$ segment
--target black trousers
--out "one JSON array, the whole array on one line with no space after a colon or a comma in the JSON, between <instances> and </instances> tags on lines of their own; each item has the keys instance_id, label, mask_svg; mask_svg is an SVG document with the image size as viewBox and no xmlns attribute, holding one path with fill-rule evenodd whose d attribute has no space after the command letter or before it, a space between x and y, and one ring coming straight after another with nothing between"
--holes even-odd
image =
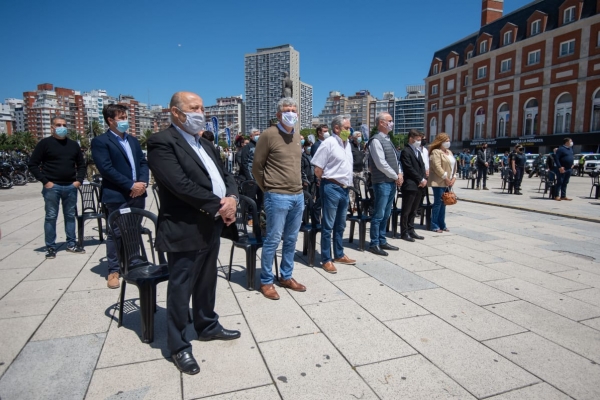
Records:
<instances>
[{"instance_id":1,"label":"black trousers","mask_svg":"<svg viewBox=\"0 0 600 400\"><path fill-rule=\"evenodd\" d=\"M488 172L488 168L484 165L478 165L477 168L477 187L480 187L480 183L483 175L483 187L486 187L487 176Z\"/></svg>"},{"instance_id":2,"label":"black trousers","mask_svg":"<svg viewBox=\"0 0 600 400\"><path fill-rule=\"evenodd\" d=\"M516 167L516 174L514 177L514 189L516 192L520 191L524 173L524 167Z\"/></svg>"},{"instance_id":3,"label":"black trousers","mask_svg":"<svg viewBox=\"0 0 600 400\"><path fill-rule=\"evenodd\" d=\"M407 234L410 232L414 232L414 220L416 212L421 205L423 196L423 188L419 188L415 191L403 191L402 195L401 226L401 235Z\"/></svg>"},{"instance_id":4,"label":"black trousers","mask_svg":"<svg viewBox=\"0 0 600 400\"><path fill-rule=\"evenodd\" d=\"M214 310L216 293L217 273L217 261L220 244L220 236L223 226L223 222L218 220L215 224L212 238L205 249L187 252L174 252L168 253L169 278L167 296L167 318L168 346L172 356L184 350L191 351L190 337L195 340L194 334L190 332L192 324L197 336L210 336L220 331L221 327L218 321L218 316ZM190 321L189 306L190 296L192 300L192 321Z\"/></svg>"}]
</instances>

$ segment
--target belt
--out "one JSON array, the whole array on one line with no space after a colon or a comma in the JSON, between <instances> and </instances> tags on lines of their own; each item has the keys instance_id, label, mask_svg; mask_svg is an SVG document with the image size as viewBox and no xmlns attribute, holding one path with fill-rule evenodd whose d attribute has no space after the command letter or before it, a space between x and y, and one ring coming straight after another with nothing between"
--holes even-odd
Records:
<instances>
[{"instance_id":1,"label":"belt","mask_svg":"<svg viewBox=\"0 0 600 400\"><path fill-rule=\"evenodd\" d=\"M342 184L336 180L328 178L321 178L324 180L335 184L343 188L344 189L345 189L349 186Z\"/></svg>"}]
</instances>

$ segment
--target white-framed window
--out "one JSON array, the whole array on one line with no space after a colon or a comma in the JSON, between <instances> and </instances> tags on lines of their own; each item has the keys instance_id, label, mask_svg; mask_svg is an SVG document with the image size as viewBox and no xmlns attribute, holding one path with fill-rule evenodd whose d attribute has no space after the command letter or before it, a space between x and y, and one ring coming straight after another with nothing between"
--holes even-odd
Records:
<instances>
[{"instance_id":1,"label":"white-framed window","mask_svg":"<svg viewBox=\"0 0 600 400\"><path fill-rule=\"evenodd\" d=\"M502 60L501 63L500 72L502 73L510 71L512 66L512 59L505 59L507 60Z\"/></svg>"},{"instance_id":2,"label":"white-framed window","mask_svg":"<svg viewBox=\"0 0 600 400\"><path fill-rule=\"evenodd\" d=\"M455 58L453 57L449 59L448 64L448 69L453 69L455 66Z\"/></svg>"},{"instance_id":3,"label":"white-framed window","mask_svg":"<svg viewBox=\"0 0 600 400\"><path fill-rule=\"evenodd\" d=\"M533 21L531 25L531 36L533 36L539 34L541 30L541 20L538 19L538 20Z\"/></svg>"},{"instance_id":4,"label":"white-framed window","mask_svg":"<svg viewBox=\"0 0 600 400\"><path fill-rule=\"evenodd\" d=\"M597 34L597 40L596 47L600 47L600 30Z\"/></svg>"},{"instance_id":5,"label":"white-framed window","mask_svg":"<svg viewBox=\"0 0 600 400\"><path fill-rule=\"evenodd\" d=\"M472 49L471 51L468 51L466 55L466 59L468 60L472 58L473 54L473 53ZM600 36L600 31L599 33L599 38Z\"/></svg>"},{"instance_id":6,"label":"white-framed window","mask_svg":"<svg viewBox=\"0 0 600 400\"><path fill-rule=\"evenodd\" d=\"M483 67L478 68L477 74L477 78L480 79L485 78L487 75L487 66L483 66Z\"/></svg>"},{"instance_id":7,"label":"white-framed window","mask_svg":"<svg viewBox=\"0 0 600 400\"><path fill-rule=\"evenodd\" d=\"M526 102L524 109L524 135L529 136L538 134L538 101L533 98Z\"/></svg>"},{"instance_id":8,"label":"white-framed window","mask_svg":"<svg viewBox=\"0 0 600 400\"><path fill-rule=\"evenodd\" d=\"M464 84L464 86L468 86L469 79L468 75L465 75L464 80L463 86Z\"/></svg>"},{"instance_id":9,"label":"white-framed window","mask_svg":"<svg viewBox=\"0 0 600 400\"><path fill-rule=\"evenodd\" d=\"M437 103L433 103L432 105L431 103L430 110L431 111L437 111L438 107L437 108Z\"/></svg>"},{"instance_id":10,"label":"white-framed window","mask_svg":"<svg viewBox=\"0 0 600 400\"><path fill-rule=\"evenodd\" d=\"M600 89L597 89L593 97L592 112L591 127L591 131L594 132L600 131Z\"/></svg>"},{"instance_id":11,"label":"white-framed window","mask_svg":"<svg viewBox=\"0 0 600 400\"><path fill-rule=\"evenodd\" d=\"M453 118L451 114L449 114L445 117L444 130L445 132L450 138L452 141L453 135Z\"/></svg>"},{"instance_id":12,"label":"white-framed window","mask_svg":"<svg viewBox=\"0 0 600 400\"><path fill-rule=\"evenodd\" d=\"M449 79L451 80L446 81L446 90L449 91L454 90L455 83L454 79Z\"/></svg>"},{"instance_id":13,"label":"white-framed window","mask_svg":"<svg viewBox=\"0 0 600 400\"><path fill-rule=\"evenodd\" d=\"M487 40L485 40L480 43L479 55L487 52L488 48L488 44Z\"/></svg>"},{"instance_id":14,"label":"white-framed window","mask_svg":"<svg viewBox=\"0 0 600 400\"><path fill-rule=\"evenodd\" d=\"M564 10L563 15L563 24L567 24L572 22L575 21L576 6L572 6Z\"/></svg>"},{"instance_id":15,"label":"white-framed window","mask_svg":"<svg viewBox=\"0 0 600 400\"><path fill-rule=\"evenodd\" d=\"M430 121L430 141L431 143L437 134L437 121L435 117L432 117Z\"/></svg>"},{"instance_id":16,"label":"white-framed window","mask_svg":"<svg viewBox=\"0 0 600 400\"><path fill-rule=\"evenodd\" d=\"M433 67L433 72L434 76L436 73L437 75L439 71L438 67L438 64L435 64Z\"/></svg>"},{"instance_id":17,"label":"white-framed window","mask_svg":"<svg viewBox=\"0 0 600 400\"><path fill-rule=\"evenodd\" d=\"M540 62L541 58L541 50L536 50L528 53L528 58L527 65L532 65L537 64Z\"/></svg>"},{"instance_id":18,"label":"white-framed window","mask_svg":"<svg viewBox=\"0 0 600 400\"><path fill-rule=\"evenodd\" d=\"M485 111L483 107L481 107L477 109L475 116L475 120L474 139L478 139L483 137L484 133L485 117Z\"/></svg>"},{"instance_id":19,"label":"white-framed window","mask_svg":"<svg viewBox=\"0 0 600 400\"><path fill-rule=\"evenodd\" d=\"M432 85L431 93L432 95L437 94L438 94L438 85L436 84L434 85Z\"/></svg>"},{"instance_id":20,"label":"white-framed window","mask_svg":"<svg viewBox=\"0 0 600 400\"><path fill-rule=\"evenodd\" d=\"M507 128L509 120L510 113L510 109L507 103L503 103L498 110L498 118L497 137L507 137Z\"/></svg>"},{"instance_id":21,"label":"white-framed window","mask_svg":"<svg viewBox=\"0 0 600 400\"><path fill-rule=\"evenodd\" d=\"M511 44L513 41L513 32L512 30L504 33L503 41L503 45L505 46Z\"/></svg>"},{"instance_id":22,"label":"white-framed window","mask_svg":"<svg viewBox=\"0 0 600 400\"><path fill-rule=\"evenodd\" d=\"M566 56L574 54L575 50L575 39L573 39L568 41L560 43L560 56Z\"/></svg>"},{"instance_id":23,"label":"white-framed window","mask_svg":"<svg viewBox=\"0 0 600 400\"><path fill-rule=\"evenodd\" d=\"M572 112L572 97L569 93L565 93L558 97L556 102L555 113L555 134L570 133L571 122Z\"/></svg>"}]
</instances>

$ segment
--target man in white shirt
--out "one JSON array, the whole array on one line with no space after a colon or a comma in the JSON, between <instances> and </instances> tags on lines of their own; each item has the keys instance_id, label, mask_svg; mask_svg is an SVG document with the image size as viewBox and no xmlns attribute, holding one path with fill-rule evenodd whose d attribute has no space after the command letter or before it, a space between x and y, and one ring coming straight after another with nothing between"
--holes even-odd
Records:
<instances>
[{"instance_id":1,"label":"man in white shirt","mask_svg":"<svg viewBox=\"0 0 600 400\"><path fill-rule=\"evenodd\" d=\"M350 134L350 119L345 116L336 116L332 121L331 126L332 136L324 140L313 157L311 162L315 167L315 174L321 181L320 188L322 203L321 260L322 258L322 266L325 271L333 274L338 272L333 262L343 264L354 265L356 261L349 258L343 251L342 241L346 223L346 217L348 206L348 187L353 184L353 161L351 145L348 141ZM333 232L334 259L331 255L331 240Z\"/></svg>"}]
</instances>

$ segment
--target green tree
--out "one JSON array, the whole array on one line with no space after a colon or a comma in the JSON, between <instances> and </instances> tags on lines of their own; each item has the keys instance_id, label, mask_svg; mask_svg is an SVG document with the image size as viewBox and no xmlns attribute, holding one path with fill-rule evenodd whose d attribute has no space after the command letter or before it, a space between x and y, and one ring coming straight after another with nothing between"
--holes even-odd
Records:
<instances>
[{"instance_id":1,"label":"green tree","mask_svg":"<svg viewBox=\"0 0 600 400\"><path fill-rule=\"evenodd\" d=\"M104 132L103 131L99 122L94 120L86 129L85 133L88 137L89 138L93 138L102 134Z\"/></svg>"},{"instance_id":2,"label":"green tree","mask_svg":"<svg viewBox=\"0 0 600 400\"><path fill-rule=\"evenodd\" d=\"M8 149L13 149L15 148L22 149L29 152L33 150L37 143L37 140L30 132L25 131L21 132L16 132L6 138L6 144L8 145Z\"/></svg>"},{"instance_id":3,"label":"green tree","mask_svg":"<svg viewBox=\"0 0 600 400\"><path fill-rule=\"evenodd\" d=\"M305 139L311 134L315 136L315 138L317 137L316 130L317 129L309 128L305 128L301 130L300 133Z\"/></svg>"},{"instance_id":4,"label":"green tree","mask_svg":"<svg viewBox=\"0 0 600 400\"><path fill-rule=\"evenodd\" d=\"M139 142L143 150L147 148L147 142L150 137L153 133L153 131L149 129L146 129L139 137Z\"/></svg>"},{"instance_id":5,"label":"green tree","mask_svg":"<svg viewBox=\"0 0 600 400\"><path fill-rule=\"evenodd\" d=\"M90 143L88 138L89 137L78 134L75 130L68 130L68 132L67 137L72 140L76 141L79 143L80 147L89 149L90 147Z\"/></svg>"}]
</instances>

